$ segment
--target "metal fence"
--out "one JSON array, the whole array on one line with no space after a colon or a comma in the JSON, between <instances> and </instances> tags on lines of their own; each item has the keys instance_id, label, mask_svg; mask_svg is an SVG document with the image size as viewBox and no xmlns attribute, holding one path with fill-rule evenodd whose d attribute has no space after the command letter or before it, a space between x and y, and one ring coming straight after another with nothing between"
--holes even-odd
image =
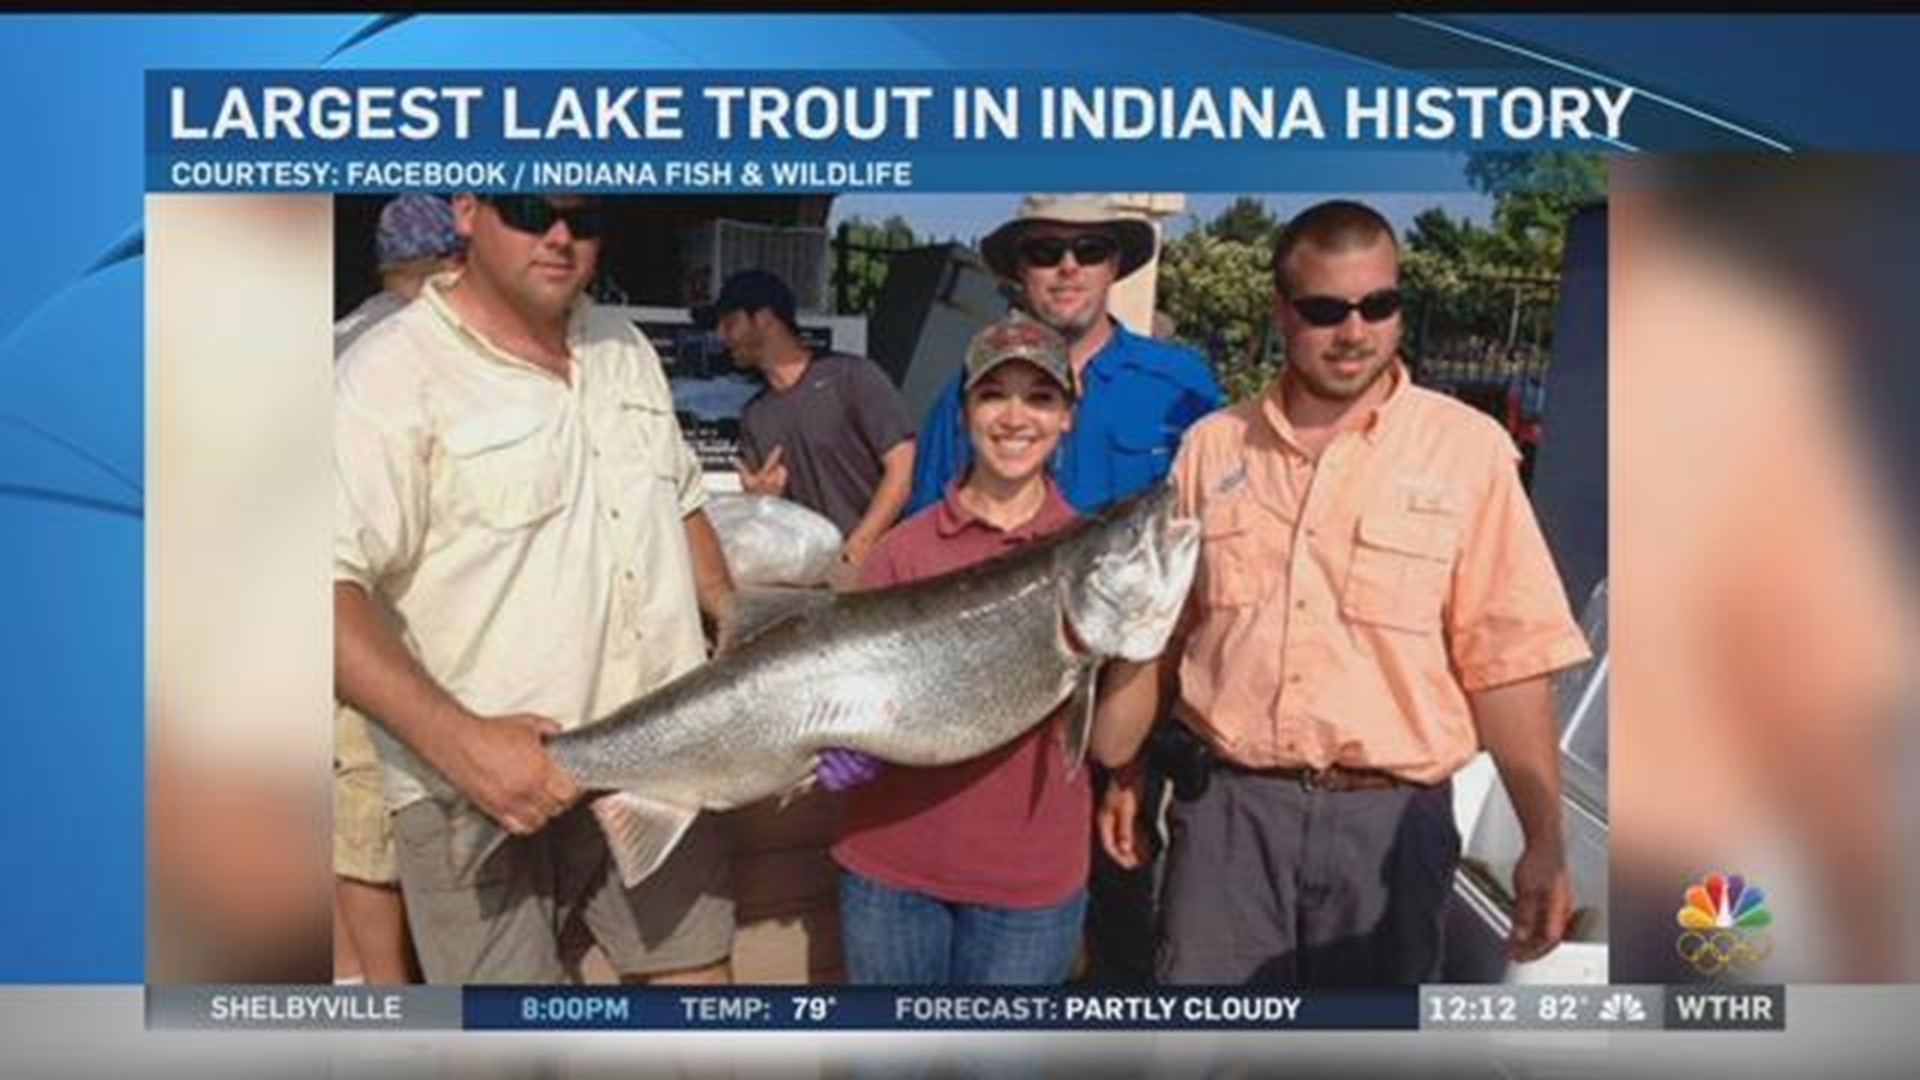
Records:
<instances>
[{"instance_id":1,"label":"metal fence","mask_svg":"<svg viewBox=\"0 0 1920 1080\"><path fill-rule=\"evenodd\" d=\"M1551 361L1553 324L1559 291L1558 277L1469 276L1449 288L1415 293L1410 299L1407 321L1407 352L1414 362L1418 382L1447 390L1467 387L1543 380Z\"/></svg>"}]
</instances>

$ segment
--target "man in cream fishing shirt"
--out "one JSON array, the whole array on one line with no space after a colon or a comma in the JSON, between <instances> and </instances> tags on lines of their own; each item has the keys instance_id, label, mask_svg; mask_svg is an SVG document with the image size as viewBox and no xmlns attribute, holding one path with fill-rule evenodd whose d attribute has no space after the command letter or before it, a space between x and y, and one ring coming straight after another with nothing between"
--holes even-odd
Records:
<instances>
[{"instance_id":1,"label":"man in cream fishing shirt","mask_svg":"<svg viewBox=\"0 0 1920 1080\"><path fill-rule=\"evenodd\" d=\"M336 696L375 721L410 926L430 983L554 983L568 978L559 937L579 917L623 979L714 983L728 980L734 917L725 837L709 818L695 825L660 872L633 891L621 887L599 826L542 744L541 735L590 722L704 661L702 612L719 621L732 590L704 505L698 463L681 437L658 356L633 325L582 297L604 243L605 207L573 196L460 194L452 201L458 230L468 244L465 270L430 280L417 303L375 325L340 359L336 377L334 591ZM517 836L475 869L465 861L498 826Z\"/></svg>"}]
</instances>

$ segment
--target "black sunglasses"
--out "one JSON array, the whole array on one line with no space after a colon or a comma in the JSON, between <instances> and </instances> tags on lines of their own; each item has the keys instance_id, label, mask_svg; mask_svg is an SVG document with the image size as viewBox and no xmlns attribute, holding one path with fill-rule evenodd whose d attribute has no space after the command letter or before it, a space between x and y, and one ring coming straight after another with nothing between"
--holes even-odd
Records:
<instances>
[{"instance_id":1,"label":"black sunglasses","mask_svg":"<svg viewBox=\"0 0 1920 1080\"><path fill-rule=\"evenodd\" d=\"M1318 295L1290 299L1290 304L1303 321L1314 327L1326 328L1336 326L1345 321L1350 313L1357 310L1367 323L1377 323L1392 317L1402 309L1403 295L1396 287L1371 292L1354 302L1330 296Z\"/></svg>"},{"instance_id":2,"label":"black sunglasses","mask_svg":"<svg viewBox=\"0 0 1920 1080\"><path fill-rule=\"evenodd\" d=\"M1070 239L1058 236L1034 237L1021 240L1017 249L1020 258L1025 264L1048 269L1059 264L1068 251L1072 252L1077 263L1086 266L1102 264L1114 258L1118 251L1118 245L1112 237L1097 233L1077 236Z\"/></svg>"},{"instance_id":3,"label":"black sunglasses","mask_svg":"<svg viewBox=\"0 0 1920 1080\"><path fill-rule=\"evenodd\" d=\"M557 221L564 221L575 240L591 240L599 238L605 230L604 208L597 202L591 201L568 207L557 207L542 195L488 195L481 199L494 207L503 223L516 231L543 237Z\"/></svg>"}]
</instances>

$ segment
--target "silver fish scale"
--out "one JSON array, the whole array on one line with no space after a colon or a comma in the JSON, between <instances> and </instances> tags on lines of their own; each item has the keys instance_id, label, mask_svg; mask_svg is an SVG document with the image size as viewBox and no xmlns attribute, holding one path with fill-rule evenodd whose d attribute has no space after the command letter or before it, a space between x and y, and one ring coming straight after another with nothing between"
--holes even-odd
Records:
<instances>
[{"instance_id":1,"label":"silver fish scale","mask_svg":"<svg viewBox=\"0 0 1920 1080\"><path fill-rule=\"evenodd\" d=\"M816 751L833 746L862 750L892 762L928 766L967 760L1002 746L1050 714L1069 695L1082 662L1067 652L1060 633L1059 562L1050 551L1005 560L993 576L965 572L878 593L838 597L830 606L776 627L592 726L557 736L550 745L556 760L587 789L619 788L675 804L721 810L785 792L810 775Z\"/></svg>"}]
</instances>

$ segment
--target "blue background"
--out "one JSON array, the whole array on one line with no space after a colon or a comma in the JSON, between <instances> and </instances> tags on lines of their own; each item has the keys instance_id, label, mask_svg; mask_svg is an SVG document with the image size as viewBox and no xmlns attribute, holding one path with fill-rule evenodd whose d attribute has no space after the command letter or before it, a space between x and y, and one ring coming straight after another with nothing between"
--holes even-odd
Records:
<instances>
[{"instance_id":1,"label":"blue background","mask_svg":"<svg viewBox=\"0 0 1920 1080\"><path fill-rule=\"evenodd\" d=\"M683 993L666 987L532 989L470 986L463 990L463 1027L468 1030L971 1030L1234 1030L1272 1032L1279 1030L1417 1030L1420 1026L1420 990L1414 987L1321 991L1295 995L1195 987L1142 993L1066 990L1054 987L996 988L833 987L829 990L770 987L747 989L701 988L697 998L716 1011L690 1017ZM1120 1019L1065 1019L1067 1000L1076 998L1108 1003L1120 998L1150 996L1173 1005L1172 1013L1147 1020L1144 1014ZM969 1006L974 1016L993 1014L986 1000L998 1001L1010 1010L1006 1019L915 1019L916 1013L899 1014L896 1006L903 1001ZM1222 1019L1249 997L1268 999L1297 995L1299 1007L1291 1022L1245 1018ZM750 1017L744 1009L719 1019L719 1006L759 1005ZM808 1004L827 1013L818 1019Z\"/></svg>"},{"instance_id":2,"label":"blue background","mask_svg":"<svg viewBox=\"0 0 1920 1080\"><path fill-rule=\"evenodd\" d=\"M1370 79L1441 69L1505 70L1513 79L1544 82L1599 75L1637 87L1635 142L1641 148L1920 150L1920 125L1910 111L1920 98L1920 18L1901 16L971 16L281 16L9 16L0 23L0 179L9 243L0 300L0 653L13 745L0 758L0 820L5 820L5 888L0 890L0 982L139 982L142 977L142 212L146 73L151 69L809 69L1191 74L1317 68ZM1033 162L1009 154L978 170L983 190L1114 187L1098 154L1071 170L1032 175ZM1271 190L1276 178L1225 175L1193 190Z\"/></svg>"}]
</instances>

